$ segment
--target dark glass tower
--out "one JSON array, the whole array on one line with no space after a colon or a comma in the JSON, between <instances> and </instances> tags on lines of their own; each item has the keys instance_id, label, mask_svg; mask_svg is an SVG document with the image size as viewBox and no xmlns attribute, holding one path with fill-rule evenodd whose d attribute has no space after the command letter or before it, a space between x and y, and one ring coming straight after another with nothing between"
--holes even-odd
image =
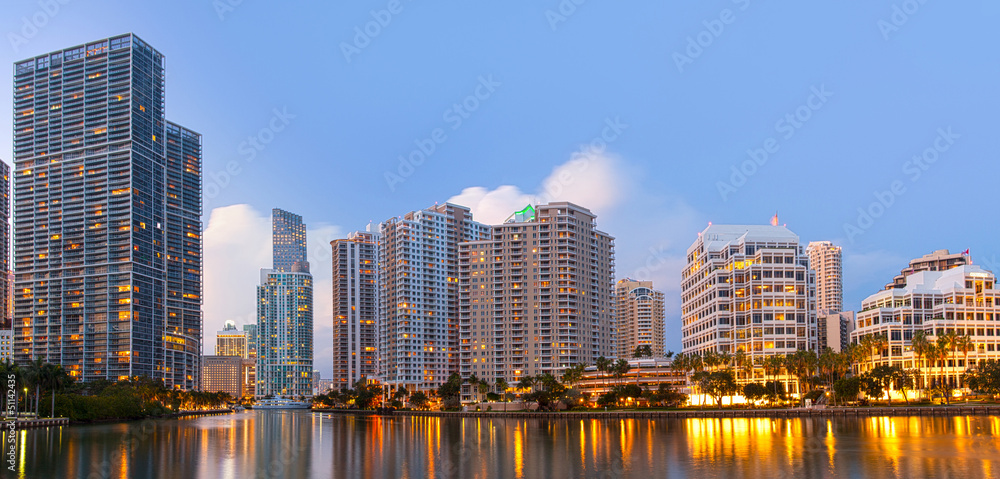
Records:
<instances>
[{"instance_id":1,"label":"dark glass tower","mask_svg":"<svg viewBox=\"0 0 1000 479\"><path fill-rule=\"evenodd\" d=\"M277 272L290 272L296 263L304 264L304 271L308 272L306 237L306 229L301 216L274 207L272 211L273 268Z\"/></svg>"},{"instance_id":2,"label":"dark glass tower","mask_svg":"<svg viewBox=\"0 0 1000 479\"><path fill-rule=\"evenodd\" d=\"M164 56L137 37L127 34L61 50L16 63L14 78L14 164L15 360L22 363L38 358L62 365L75 377L86 381L143 375L164 379L169 387L188 389L197 387L201 337L201 135L164 120Z\"/></svg>"}]
</instances>

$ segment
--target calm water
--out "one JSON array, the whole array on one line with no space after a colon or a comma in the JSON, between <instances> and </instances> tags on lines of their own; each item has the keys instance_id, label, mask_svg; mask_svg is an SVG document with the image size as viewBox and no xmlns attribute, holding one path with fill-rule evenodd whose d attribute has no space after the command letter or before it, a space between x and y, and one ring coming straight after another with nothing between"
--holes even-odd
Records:
<instances>
[{"instance_id":1,"label":"calm water","mask_svg":"<svg viewBox=\"0 0 1000 479\"><path fill-rule=\"evenodd\" d=\"M412 478L435 477L484 478L549 478L566 477L711 478L894 477L912 479L927 477L1000 477L1000 417L821 419L535 420L452 418L388 418L320 415L305 411L249 411L235 414L177 420L163 420L18 432L17 475L3 468L2 477L55 478L205 478L244 479L285 477L308 478Z\"/></svg>"}]
</instances>

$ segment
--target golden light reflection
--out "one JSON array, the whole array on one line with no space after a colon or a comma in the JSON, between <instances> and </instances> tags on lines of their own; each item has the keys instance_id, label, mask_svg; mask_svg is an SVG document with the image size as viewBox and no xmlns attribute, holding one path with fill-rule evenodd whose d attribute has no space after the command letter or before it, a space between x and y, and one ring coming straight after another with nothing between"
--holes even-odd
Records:
<instances>
[{"instance_id":1,"label":"golden light reflection","mask_svg":"<svg viewBox=\"0 0 1000 479\"><path fill-rule=\"evenodd\" d=\"M515 426L514 435L514 456L515 478L524 478L524 455L522 437L521 438L522 431L521 422L517 421Z\"/></svg>"}]
</instances>

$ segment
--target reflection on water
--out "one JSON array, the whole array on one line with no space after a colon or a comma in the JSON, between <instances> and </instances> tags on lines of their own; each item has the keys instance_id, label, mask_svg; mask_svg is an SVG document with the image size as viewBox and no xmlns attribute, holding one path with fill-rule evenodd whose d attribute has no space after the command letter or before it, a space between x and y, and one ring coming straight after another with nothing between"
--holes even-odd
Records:
<instances>
[{"instance_id":1,"label":"reflection on water","mask_svg":"<svg viewBox=\"0 0 1000 479\"><path fill-rule=\"evenodd\" d=\"M759 477L961 477L965 479L1000 476L1000 417L976 417L821 419L766 419L762 418L638 420L507 419L351 416L314 414L307 411L251 411L231 415L25 431L15 433L19 449L15 475L4 468L1 477L136 478L385 478L457 477L465 478L634 477Z\"/></svg>"}]
</instances>

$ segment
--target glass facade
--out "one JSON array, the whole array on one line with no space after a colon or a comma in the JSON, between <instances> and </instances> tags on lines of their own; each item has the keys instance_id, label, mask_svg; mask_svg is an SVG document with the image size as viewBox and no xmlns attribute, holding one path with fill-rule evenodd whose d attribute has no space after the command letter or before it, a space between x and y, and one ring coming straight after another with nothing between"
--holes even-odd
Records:
<instances>
[{"instance_id":1,"label":"glass facade","mask_svg":"<svg viewBox=\"0 0 1000 479\"><path fill-rule=\"evenodd\" d=\"M193 389L197 386L201 336L201 135L164 120L164 56L134 35L122 35L16 62L14 80L14 164L15 360L22 363L38 358L63 365L72 376L85 381L145 375L165 380L169 387Z\"/></svg>"}]
</instances>

